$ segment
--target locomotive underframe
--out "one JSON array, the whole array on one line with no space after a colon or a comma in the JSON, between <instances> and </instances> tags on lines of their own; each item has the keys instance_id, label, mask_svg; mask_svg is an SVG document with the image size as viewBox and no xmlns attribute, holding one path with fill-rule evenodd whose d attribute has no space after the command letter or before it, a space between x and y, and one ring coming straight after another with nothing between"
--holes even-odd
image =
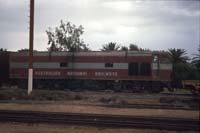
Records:
<instances>
[{"instance_id":1,"label":"locomotive underframe","mask_svg":"<svg viewBox=\"0 0 200 133\"><path fill-rule=\"evenodd\" d=\"M107 90L112 90L118 92L131 92L135 93L140 92L157 93L162 92L164 88L168 88L169 91L171 87L171 82L169 81L155 81L133 80L102 80L82 79L34 79L33 82L33 89L50 89L69 90L75 91L88 90L98 91ZM25 89L27 88L27 79L12 79L9 84L12 85L16 85L20 88Z\"/></svg>"}]
</instances>

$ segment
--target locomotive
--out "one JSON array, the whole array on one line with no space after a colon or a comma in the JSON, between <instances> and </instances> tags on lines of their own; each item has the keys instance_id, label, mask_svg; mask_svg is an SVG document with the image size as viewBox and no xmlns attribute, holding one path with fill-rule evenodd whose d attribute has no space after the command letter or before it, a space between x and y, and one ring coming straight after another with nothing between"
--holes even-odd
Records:
<instances>
[{"instance_id":1,"label":"locomotive","mask_svg":"<svg viewBox=\"0 0 200 133\"><path fill-rule=\"evenodd\" d=\"M33 89L45 88L68 89L90 89L97 90L108 89L112 89L116 91L120 91L127 90L135 92L141 92L145 91L152 92L161 92L164 87L170 88L171 78L172 65L169 59L167 52L159 51L98 51L76 52L67 52L63 51L57 52L51 52L45 51L41 52L37 51L34 51L33 56L33 79ZM27 50L22 52L7 52L7 54L1 54L0 65L1 81L7 79L8 79L9 84L16 85L22 88L27 88L28 68L28 63L29 55Z\"/></svg>"}]
</instances>

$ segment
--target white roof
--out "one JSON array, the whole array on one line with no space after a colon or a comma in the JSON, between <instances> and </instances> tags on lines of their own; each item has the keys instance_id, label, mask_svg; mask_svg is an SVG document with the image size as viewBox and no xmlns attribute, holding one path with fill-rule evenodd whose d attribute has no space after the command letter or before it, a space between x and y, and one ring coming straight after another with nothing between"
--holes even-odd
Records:
<instances>
[{"instance_id":1,"label":"white roof","mask_svg":"<svg viewBox=\"0 0 200 133\"><path fill-rule=\"evenodd\" d=\"M64 51L58 52L49 52L45 51L45 52L38 51L33 53L35 57L36 56L47 56L51 55L52 56L74 56L72 55L77 56L151 56L152 54L152 52L144 51L126 51L128 52L124 51L95 51L79 52L68 52ZM28 52L11 52L11 56L28 56Z\"/></svg>"}]
</instances>

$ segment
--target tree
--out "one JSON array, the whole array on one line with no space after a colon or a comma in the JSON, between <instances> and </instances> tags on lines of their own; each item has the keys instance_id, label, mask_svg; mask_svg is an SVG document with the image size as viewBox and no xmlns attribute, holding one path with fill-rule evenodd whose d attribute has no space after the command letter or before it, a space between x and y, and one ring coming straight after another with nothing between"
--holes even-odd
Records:
<instances>
[{"instance_id":1,"label":"tree","mask_svg":"<svg viewBox=\"0 0 200 133\"><path fill-rule=\"evenodd\" d=\"M120 47L120 45L119 45L115 42L109 42L109 43L102 46L103 48L102 47L101 51L118 51Z\"/></svg>"},{"instance_id":2,"label":"tree","mask_svg":"<svg viewBox=\"0 0 200 133\"><path fill-rule=\"evenodd\" d=\"M48 51L61 51L62 50L59 46L59 42L58 44L57 39L55 33L51 30L53 29L49 27L47 31L46 31L48 38L48 45L50 45L50 47L46 49L48 49Z\"/></svg>"},{"instance_id":3,"label":"tree","mask_svg":"<svg viewBox=\"0 0 200 133\"><path fill-rule=\"evenodd\" d=\"M129 50L132 51L139 51L139 50L138 46L134 44L130 44L129 46Z\"/></svg>"},{"instance_id":4,"label":"tree","mask_svg":"<svg viewBox=\"0 0 200 133\"><path fill-rule=\"evenodd\" d=\"M185 50L183 49L178 49L172 48L174 49L169 49L168 54L169 52L170 61L171 59L172 64L182 63L186 63L189 59L189 57L185 55L187 54Z\"/></svg>"},{"instance_id":5,"label":"tree","mask_svg":"<svg viewBox=\"0 0 200 133\"><path fill-rule=\"evenodd\" d=\"M61 19L60 24L60 26L55 28L54 32L52 29L53 28L48 28L48 30L46 31L48 38L48 45L50 45L51 46L47 49L50 51L82 51L89 50L88 46L86 45L80 37L83 33L84 32L83 29L82 25L76 27L76 25L72 24L69 22L64 23Z\"/></svg>"},{"instance_id":6,"label":"tree","mask_svg":"<svg viewBox=\"0 0 200 133\"><path fill-rule=\"evenodd\" d=\"M128 47L126 46L122 46L121 49L121 51L128 51Z\"/></svg>"},{"instance_id":7,"label":"tree","mask_svg":"<svg viewBox=\"0 0 200 133\"><path fill-rule=\"evenodd\" d=\"M89 44L85 44L83 45L82 46L81 51L91 51L90 47L89 49Z\"/></svg>"},{"instance_id":8,"label":"tree","mask_svg":"<svg viewBox=\"0 0 200 133\"><path fill-rule=\"evenodd\" d=\"M29 52L29 49L27 48L23 48L19 50L17 51L19 52ZM38 50L33 50L35 52Z\"/></svg>"},{"instance_id":9,"label":"tree","mask_svg":"<svg viewBox=\"0 0 200 133\"><path fill-rule=\"evenodd\" d=\"M0 48L0 52L6 52L8 50L6 49Z\"/></svg>"},{"instance_id":10,"label":"tree","mask_svg":"<svg viewBox=\"0 0 200 133\"><path fill-rule=\"evenodd\" d=\"M199 81L200 77L200 72L198 72L196 68L192 65L188 63L176 63L178 64L174 64L173 69L172 76L173 80L177 81L186 80L196 80L198 79Z\"/></svg>"},{"instance_id":11,"label":"tree","mask_svg":"<svg viewBox=\"0 0 200 133\"><path fill-rule=\"evenodd\" d=\"M198 53L199 54L193 54L196 56L192 58L192 64L196 66L198 70L199 69L200 71L200 46L199 44Z\"/></svg>"},{"instance_id":12,"label":"tree","mask_svg":"<svg viewBox=\"0 0 200 133\"><path fill-rule=\"evenodd\" d=\"M169 56L173 66L172 77L172 78L174 81L189 80L195 80L200 78L199 76L199 72L197 70L194 66L187 62L189 59L189 57L185 55L187 54L185 50L183 49L178 49L172 48L174 49L169 49L168 54L169 52Z\"/></svg>"}]
</instances>

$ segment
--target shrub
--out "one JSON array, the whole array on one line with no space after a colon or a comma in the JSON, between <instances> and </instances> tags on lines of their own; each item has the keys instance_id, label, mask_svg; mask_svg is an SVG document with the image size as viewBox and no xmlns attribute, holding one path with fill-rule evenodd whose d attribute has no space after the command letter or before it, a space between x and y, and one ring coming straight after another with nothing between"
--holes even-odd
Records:
<instances>
[{"instance_id":1,"label":"shrub","mask_svg":"<svg viewBox=\"0 0 200 133\"><path fill-rule=\"evenodd\" d=\"M109 103L110 101L110 99L108 98L103 97L99 99L100 102L105 103Z\"/></svg>"},{"instance_id":2,"label":"shrub","mask_svg":"<svg viewBox=\"0 0 200 133\"><path fill-rule=\"evenodd\" d=\"M118 99L117 104L119 104L123 106L128 104L128 101L127 101L123 99L119 100Z\"/></svg>"},{"instance_id":3,"label":"shrub","mask_svg":"<svg viewBox=\"0 0 200 133\"><path fill-rule=\"evenodd\" d=\"M172 103L176 101L173 99L173 98L161 97L159 100L160 103Z\"/></svg>"},{"instance_id":4,"label":"shrub","mask_svg":"<svg viewBox=\"0 0 200 133\"><path fill-rule=\"evenodd\" d=\"M118 98L117 96L114 96L106 98L104 97L100 98L99 101L105 103L116 103L116 102Z\"/></svg>"},{"instance_id":5,"label":"shrub","mask_svg":"<svg viewBox=\"0 0 200 133\"><path fill-rule=\"evenodd\" d=\"M114 91L112 90L105 90L105 93L114 93Z\"/></svg>"},{"instance_id":6,"label":"shrub","mask_svg":"<svg viewBox=\"0 0 200 133\"><path fill-rule=\"evenodd\" d=\"M75 94L74 100L81 100L85 98L81 95L79 94L78 94L76 96Z\"/></svg>"}]
</instances>

